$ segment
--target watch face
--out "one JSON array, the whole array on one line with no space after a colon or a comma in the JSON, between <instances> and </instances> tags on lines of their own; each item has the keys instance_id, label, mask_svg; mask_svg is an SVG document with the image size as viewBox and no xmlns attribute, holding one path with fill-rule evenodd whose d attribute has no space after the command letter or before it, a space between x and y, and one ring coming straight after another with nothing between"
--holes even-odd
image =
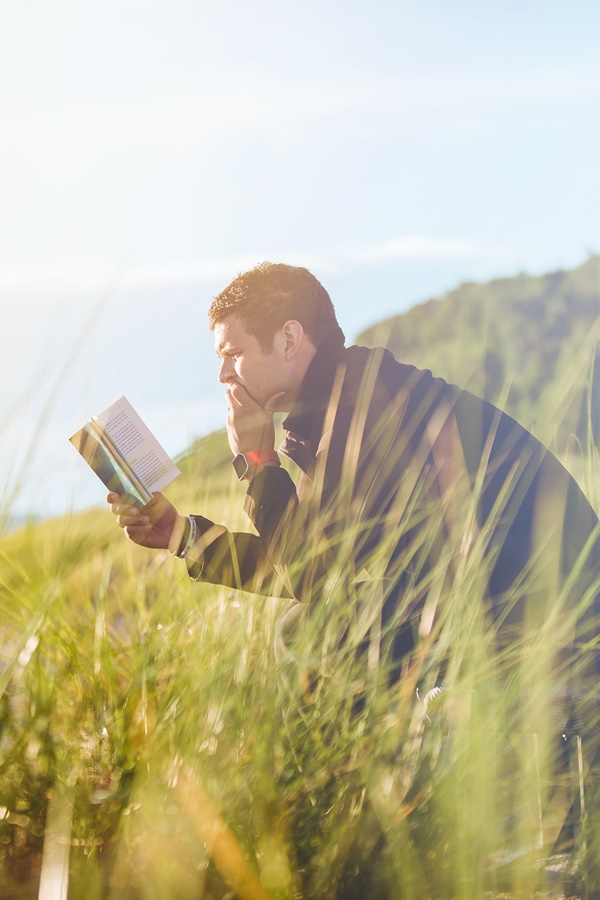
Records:
<instances>
[{"instance_id":1,"label":"watch face","mask_svg":"<svg viewBox=\"0 0 600 900\"><path fill-rule=\"evenodd\" d=\"M244 454L238 453L234 458L232 462L233 467L235 472L237 476L240 481L244 478L248 471L249 466L246 458Z\"/></svg>"}]
</instances>

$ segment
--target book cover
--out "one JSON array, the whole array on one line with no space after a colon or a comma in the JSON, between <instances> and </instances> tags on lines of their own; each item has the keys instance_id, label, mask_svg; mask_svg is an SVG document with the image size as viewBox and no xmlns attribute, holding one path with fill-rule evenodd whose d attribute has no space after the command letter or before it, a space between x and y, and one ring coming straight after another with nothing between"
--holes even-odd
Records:
<instances>
[{"instance_id":1,"label":"book cover","mask_svg":"<svg viewBox=\"0 0 600 900\"><path fill-rule=\"evenodd\" d=\"M161 490L179 475L180 471L138 414L124 396L102 412L91 419L69 439L108 490L128 495L136 505L143 506L152 499L152 494Z\"/></svg>"}]
</instances>

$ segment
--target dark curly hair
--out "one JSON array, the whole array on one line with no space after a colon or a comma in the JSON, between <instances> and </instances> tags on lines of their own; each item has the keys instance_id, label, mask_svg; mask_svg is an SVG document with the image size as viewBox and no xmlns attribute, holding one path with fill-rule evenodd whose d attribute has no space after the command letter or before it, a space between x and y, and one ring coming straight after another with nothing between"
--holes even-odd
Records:
<instances>
[{"instance_id":1,"label":"dark curly hair","mask_svg":"<svg viewBox=\"0 0 600 900\"><path fill-rule=\"evenodd\" d=\"M335 330L339 328L332 302L328 293L321 284L306 268L268 262L264 262L249 270L239 274L222 292L215 297L209 309L208 316L211 330L228 316L234 314L243 322L246 330L257 338L262 349L267 352L272 348L274 335L287 320L294 319L300 322L311 342L316 347Z\"/></svg>"}]
</instances>

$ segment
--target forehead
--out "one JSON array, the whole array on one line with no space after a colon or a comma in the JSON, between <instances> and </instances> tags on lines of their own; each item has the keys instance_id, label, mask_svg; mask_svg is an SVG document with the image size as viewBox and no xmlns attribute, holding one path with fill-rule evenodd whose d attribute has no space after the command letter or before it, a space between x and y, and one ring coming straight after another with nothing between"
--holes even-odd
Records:
<instances>
[{"instance_id":1,"label":"forehead","mask_svg":"<svg viewBox=\"0 0 600 900\"><path fill-rule=\"evenodd\" d=\"M214 328L215 350L219 353L232 347L238 347L252 342L256 342L257 339L247 331L244 324L237 315L232 314L216 324Z\"/></svg>"}]
</instances>

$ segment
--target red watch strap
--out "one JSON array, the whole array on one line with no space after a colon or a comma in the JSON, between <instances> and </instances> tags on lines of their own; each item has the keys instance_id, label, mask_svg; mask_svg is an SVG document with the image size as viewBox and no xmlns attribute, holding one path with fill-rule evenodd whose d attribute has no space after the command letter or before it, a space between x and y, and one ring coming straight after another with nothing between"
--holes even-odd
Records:
<instances>
[{"instance_id":1,"label":"red watch strap","mask_svg":"<svg viewBox=\"0 0 600 900\"><path fill-rule=\"evenodd\" d=\"M263 449L258 451L248 451L243 454L245 457L249 465L260 465L267 462L279 461L279 457L276 451L272 449Z\"/></svg>"}]
</instances>

